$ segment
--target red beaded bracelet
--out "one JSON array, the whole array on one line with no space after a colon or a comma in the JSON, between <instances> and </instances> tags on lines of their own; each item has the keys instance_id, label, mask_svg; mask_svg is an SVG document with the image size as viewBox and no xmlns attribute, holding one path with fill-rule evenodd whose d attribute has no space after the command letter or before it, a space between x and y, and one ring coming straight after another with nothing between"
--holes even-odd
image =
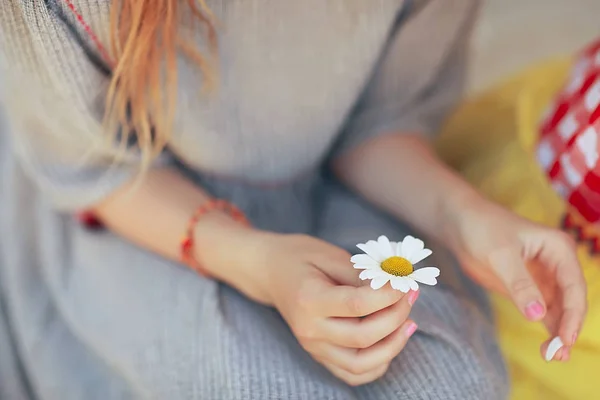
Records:
<instances>
[{"instance_id":1,"label":"red beaded bracelet","mask_svg":"<svg viewBox=\"0 0 600 400\"><path fill-rule=\"evenodd\" d=\"M76 215L78 221L87 229L95 231L101 230L105 227L102 222L93 212L89 211L83 211Z\"/></svg>"},{"instance_id":2,"label":"red beaded bracelet","mask_svg":"<svg viewBox=\"0 0 600 400\"><path fill-rule=\"evenodd\" d=\"M182 263L188 266L203 276L209 276L206 270L194 257L195 242L194 237L194 230L201 217L212 211L218 210L226 212L236 221L245 225L250 225L243 212L234 205L224 200L215 199L207 202L199 207L190 218L187 228L181 241L180 250Z\"/></svg>"}]
</instances>

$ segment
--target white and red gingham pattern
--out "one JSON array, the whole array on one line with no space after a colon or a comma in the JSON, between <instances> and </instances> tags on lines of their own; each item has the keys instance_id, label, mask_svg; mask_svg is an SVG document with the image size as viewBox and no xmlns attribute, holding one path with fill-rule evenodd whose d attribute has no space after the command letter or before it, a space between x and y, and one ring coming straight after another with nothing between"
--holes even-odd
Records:
<instances>
[{"instance_id":1,"label":"white and red gingham pattern","mask_svg":"<svg viewBox=\"0 0 600 400\"><path fill-rule=\"evenodd\" d=\"M558 95L555 101L543 118L541 125L541 134L537 149L537 158L539 163L546 172L555 190L569 202L589 222L600 222L600 39L583 51L572 69L568 82Z\"/></svg>"}]
</instances>

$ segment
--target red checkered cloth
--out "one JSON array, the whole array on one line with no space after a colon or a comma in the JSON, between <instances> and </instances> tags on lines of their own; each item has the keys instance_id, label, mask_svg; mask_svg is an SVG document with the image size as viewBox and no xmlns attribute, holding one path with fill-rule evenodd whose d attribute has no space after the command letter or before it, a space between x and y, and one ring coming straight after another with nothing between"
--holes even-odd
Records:
<instances>
[{"instance_id":1,"label":"red checkered cloth","mask_svg":"<svg viewBox=\"0 0 600 400\"><path fill-rule=\"evenodd\" d=\"M584 50L580 55L572 70L567 83L542 119L540 139L537 148L537 159L547 174L556 191L589 222L600 222L600 39Z\"/></svg>"}]
</instances>

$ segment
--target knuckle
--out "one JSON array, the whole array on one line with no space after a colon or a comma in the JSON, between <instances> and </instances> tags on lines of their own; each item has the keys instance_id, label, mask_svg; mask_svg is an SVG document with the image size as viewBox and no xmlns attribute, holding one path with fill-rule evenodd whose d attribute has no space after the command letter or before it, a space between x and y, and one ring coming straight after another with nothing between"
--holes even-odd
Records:
<instances>
[{"instance_id":1,"label":"knuckle","mask_svg":"<svg viewBox=\"0 0 600 400\"><path fill-rule=\"evenodd\" d=\"M359 349L366 349L371 347L390 335L398 329L403 324L406 319L395 318L396 320L381 321L381 325L375 326L372 324L366 324L363 326L359 325L359 329L348 332L349 338L352 344L352 347Z\"/></svg>"},{"instance_id":2,"label":"knuckle","mask_svg":"<svg viewBox=\"0 0 600 400\"><path fill-rule=\"evenodd\" d=\"M304 317L303 315L296 314L292 315L288 322L290 328L294 334L300 341L305 340L309 340L317 338L317 331L315 326L313 322L309 319Z\"/></svg>"},{"instance_id":3,"label":"knuckle","mask_svg":"<svg viewBox=\"0 0 600 400\"><path fill-rule=\"evenodd\" d=\"M344 249L333 246L330 250L330 255L331 259L337 261L341 263L347 263L351 255L348 251L344 250Z\"/></svg>"},{"instance_id":4,"label":"knuckle","mask_svg":"<svg viewBox=\"0 0 600 400\"><path fill-rule=\"evenodd\" d=\"M294 333L297 338L301 341L309 341L317 339L318 335L317 330L313 324L307 323L298 323L294 328Z\"/></svg>"},{"instance_id":5,"label":"knuckle","mask_svg":"<svg viewBox=\"0 0 600 400\"><path fill-rule=\"evenodd\" d=\"M322 351L320 347L320 343L316 341L309 341L299 340L299 343L303 350L305 351L318 362L325 365L325 361L322 355Z\"/></svg>"},{"instance_id":6,"label":"knuckle","mask_svg":"<svg viewBox=\"0 0 600 400\"><path fill-rule=\"evenodd\" d=\"M586 311L587 309L587 296L585 288L583 291L578 286L574 285L570 285L564 288L563 297L568 305L565 309L571 308L577 311L581 310Z\"/></svg>"},{"instance_id":7,"label":"knuckle","mask_svg":"<svg viewBox=\"0 0 600 400\"><path fill-rule=\"evenodd\" d=\"M516 295L518 295L529 292L534 286L534 284L530 279L523 277L524 278L519 278L512 281L509 288L512 293Z\"/></svg>"},{"instance_id":8,"label":"knuckle","mask_svg":"<svg viewBox=\"0 0 600 400\"><path fill-rule=\"evenodd\" d=\"M355 376L359 376L366 372L365 369L360 366L356 364L352 363L353 364L348 365L346 369L351 375Z\"/></svg>"},{"instance_id":9,"label":"knuckle","mask_svg":"<svg viewBox=\"0 0 600 400\"><path fill-rule=\"evenodd\" d=\"M390 364L391 363L386 363L377 374L376 373L373 379L374 380L381 378L384 374L385 375L389 368Z\"/></svg>"},{"instance_id":10,"label":"knuckle","mask_svg":"<svg viewBox=\"0 0 600 400\"><path fill-rule=\"evenodd\" d=\"M370 380L373 381L378 379L385 375L389 368L391 362L386 362L386 363L377 369L372 375Z\"/></svg>"},{"instance_id":11,"label":"knuckle","mask_svg":"<svg viewBox=\"0 0 600 400\"><path fill-rule=\"evenodd\" d=\"M382 366L378 369L374 371L370 371L367 373L351 373L344 377L344 381L350 386L354 387L364 385L372 382L382 377L386 373L389 368L389 363Z\"/></svg>"},{"instance_id":12,"label":"knuckle","mask_svg":"<svg viewBox=\"0 0 600 400\"><path fill-rule=\"evenodd\" d=\"M371 346L375 343L369 336L362 335L358 335L354 333L352 333L349 340L352 348L363 349L367 348Z\"/></svg>"},{"instance_id":13,"label":"knuckle","mask_svg":"<svg viewBox=\"0 0 600 400\"><path fill-rule=\"evenodd\" d=\"M516 246L511 241L505 240L497 244L496 248L492 250L485 253L484 260L486 263L496 268L505 264L505 260L510 259L513 252L513 250Z\"/></svg>"},{"instance_id":14,"label":"knuckle","mask_svg":"<svg viewBox=\"0 0 600 400\"><path fill-rule=\"evenodd\" d=\"M351 374L356 375L360 375L366 372L368 372L367 371L363 362L361 362L360 358L356 357L355 357L350 361L348 362L346 366L346 370Z\"/></svg>"},{"instance_id":15,"label":"knuckle","mask_svg":"<svg viewBox=\"0 0 600 400\"><path fill-rule=\"evenodd\" d=\"M353 375L351 375L344 379L347 384L352 387L355 387L363 385L370 382L370 380L364 378L364 377Z\"/></svg>"},{"instance_id":16,"label":"knuckle","mask_svg":"<svg viewBox=\"0 0 600 400\"><path fill-rule=\"evenodd\" d=\"M366 308L365 302L363 298L356 294L352 294L347 297L345 301L345 305L350 314L360 316L358 315L363 315Z\"/></svg>"},{"instance_id":17,"label":"knuckle","mask_svg":"<svg viewBox=\"0 0 600 400\"><path fill-rule=\"evenodd\" d=\"M290 323L289 322L290 327L294 334L300 341L313 340L317 339L319 336L318 327L315 320L300 314L295 314L297 315L292 316Z\"/></svg>"},{"instance_id":18,"label":"knuckle","mask_svg":"<svg viewBox=\"0 0 600 400\"><path fill-rule=\"evenodd\" d=\"M297 291L295 293L292 299L293 304L302 312L310 312L315 309L315 305L316 299L315 294L313 289L308 285L301 284Z\"/></svg>"},{"instance_id":19,"label":"knuckle","mask_svg":"<svg viewBox=\"0 0 600 400\"><path fill-rule=\"evenodd\" d=\"M553 230L552 237L553 241L556 243L561 244L566 247L572 249L576 248L576 244L574 239L568 233L558 230Z\"/></svg>"}]
</instances>

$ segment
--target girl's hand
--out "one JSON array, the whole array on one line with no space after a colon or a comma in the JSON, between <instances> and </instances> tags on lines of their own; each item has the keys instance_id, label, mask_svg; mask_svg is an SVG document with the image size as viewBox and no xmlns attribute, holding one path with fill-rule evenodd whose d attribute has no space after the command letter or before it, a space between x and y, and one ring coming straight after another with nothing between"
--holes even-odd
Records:
<instances>
[{"instance_id":1,"label":"girl's hand","mask_svg":"<svg viewBox=\"0 0 600 400\"><path fill-rule=\"evenodd\" d=\"M308 236L264 234L260 246L262 258L257 260L256 271L261 270L262 280L265 284L262 292L268 294L263 302L273 304L285 319L302 347L336 376L350 385L359 385L373 381L385 373L392 359L398 355L416 329L416 324L407 317L419 292L410 292L406 295L387 286L375 291L368 286L361 286L357 271L351 267L350 254L330 244Z\"/></svg>"},{"instance_id":2,"label":"girl's hand","mask_svg":"<svg viewBox=\"0 0 600 400\"><path fill-rule=\"evenodd\" d=\"M497 205L482 200L463 208L453 223L456 229L452 246L459 257L466 271L478 282L489 289L508 295L529 321L543 321L551 336L542 346L542 355L553 336L560 336L562 341L567 347L555 355L554 359L566 361L569 357L569 349L575 342L586 315L586 284L576 254L575 245L571 238L564 232L539 225L522 218Z\"/></svg>"}]
</instances>

